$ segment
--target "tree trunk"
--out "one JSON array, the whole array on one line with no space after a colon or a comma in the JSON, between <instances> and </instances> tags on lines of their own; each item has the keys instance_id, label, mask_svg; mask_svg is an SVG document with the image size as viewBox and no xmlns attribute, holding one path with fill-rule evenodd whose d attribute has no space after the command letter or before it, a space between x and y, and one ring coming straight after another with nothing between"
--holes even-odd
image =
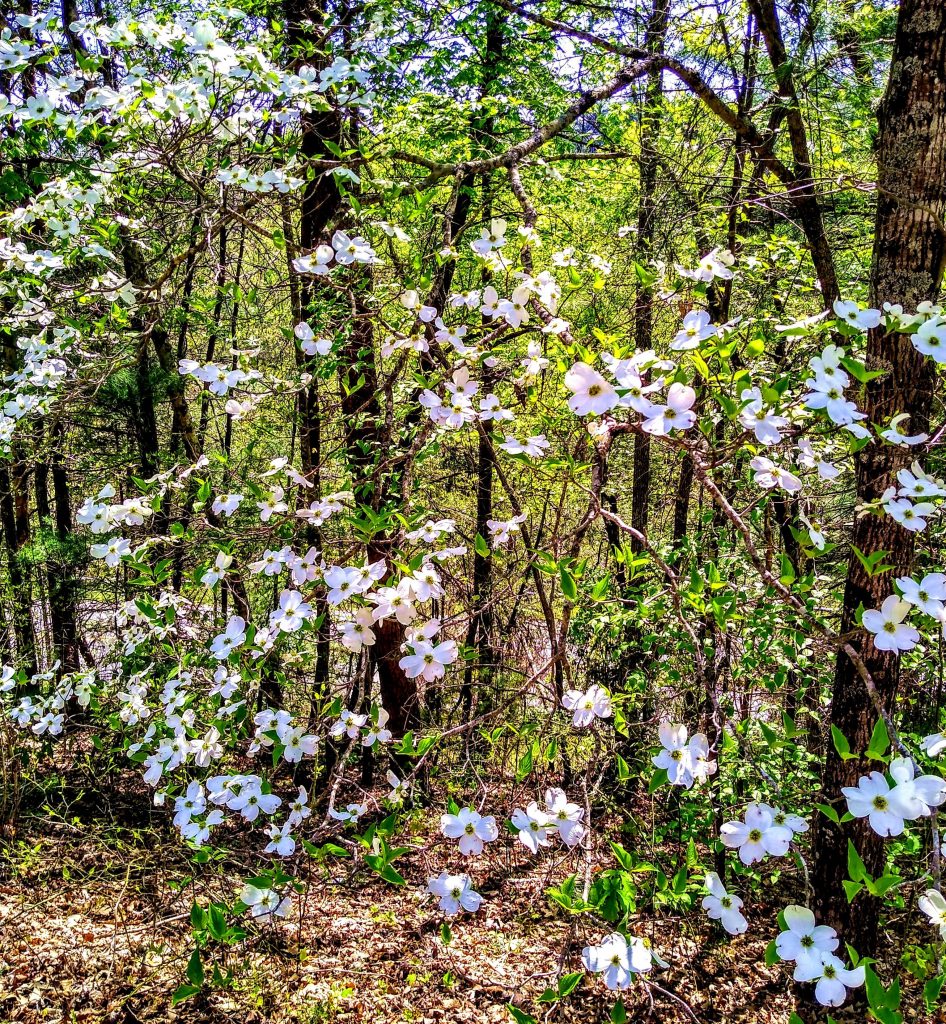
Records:
<instances>
[{"instance_id":1,"label":"tree trunk","mask_svg":"<svg viewBox=\"0 0 946 1024\"><path fill-rule=\"evenodd\" d=\"M651 257L656 215L656 185L659 160L654 138L659 134L663 108L662 69L654 68L648 75L641 125L640 157L639 162L640 186L635 255L642 264ZM648 530L651 474L650 435L638 433L634 444L631 526L645 536ZM654 290L651 284L640 283L637 288L635 312L635 345L638 352L653 349ZM652 54L662 54L669 16L669 0L654 0L644 47ZM642 549L642 543L632 535L630 542L631 549L638 554Z\"/></svg>"},{"instance_id":2,"label":"tree trunk","mask_svg":"<svg viewBox=\"0 0 946 1024\"><path fill-rule=\"evenodd\" d=\"M878 196L870 294L871 305L878 308L885 302L899 302L910 312L922 301L937 298L946 265L946 237L941 226L946 215L946 6L939 0L902 0L887 89L878 114ZM837 827L821 817L814 832L814 886L820 915L864 956L876 949L878 904L863 892L851 906L839 896L846 873L847 841L851 839L872 875L882 871L886 842L869 828L865 819ZM909 412L911 431L926 429L933 393L934 363L916 351L907 335L886 335L880 327L868 335L867 367L885 373L867 385L865 411L870 422L885 423L897 412ZM856 629L857 607L875 608L893 591L893 579L910 571L915 537L888 516L862 515L856 522L851 543L867 554L884 549L891 571L870 578L852 552L845 592L841 633ZM868 694L850 659L842 652L838 655L830 720L848 739L853 752L865 750L877 717ZM872 443L858 453L856 471L858 502L875 501L914 455L900 447ZM862 630L857 645L886 707L892 708L899 681L898 658L878 651ZM823 799L837 800L842 786L852 785L874 765L858 760L841 761L832 747L827 753L822 776Z\"/></svg>"}]
</instances>

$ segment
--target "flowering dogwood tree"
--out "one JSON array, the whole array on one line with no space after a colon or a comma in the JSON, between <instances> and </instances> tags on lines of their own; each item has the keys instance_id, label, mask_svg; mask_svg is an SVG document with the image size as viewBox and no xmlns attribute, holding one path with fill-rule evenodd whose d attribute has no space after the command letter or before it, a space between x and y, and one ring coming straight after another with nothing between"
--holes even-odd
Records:
<instances>
[{"instance_id":1,"label":"flowering dogwood tree","mask_svg":"<svg viewBox=\"0 0 946 1024\"><path fill-rule=\"evenodd\" d=\"M456 5L321 5L289 0L283 5L164 5L108 11L34 6L9 17L0 35L0 290L4 302L0 506L4 551L2 707L5 755L32 771L99 756L112 785L146 789L196 868L209 873L236 847L246 868L227 903L191 912L193 934L242 943L251 929L286 927L325 861L348 857L388 887L411 887L445 943L501 906L519 862L541 875L550 904L574 923L538 1004L570 998L586 974L617 1023L636 990L694 1016L663 973L679 969L646 920L691 918L738 944L753 937L816 1004L837 1008L862 988L877 1020L900 1021L900 956L908 939L929 951L909 963L930 1008L943 988L939 809L946 801L942 688L946 587L940 517L946 492L939 450L946 316L940 300L946 263L946 11L932 0L901 0L892 50L878 36L878 69L852 65L878 107L874 167L864 125L836 177L838 196L876 224L854 256L827 231L830 187L809 135L828 129L799 100L803 82L786 49L835 45L814 22L796 39L774 0L711 4L712 16L658 0L634 16L489 0L469 15ZM177 1002L207 988L208 943L198 938ZM693 222L662 234L658 182ZM618 225L602 206L634 199L637 225ZM726 181L706 203L688 174ZM923 913L920 940L900 926L907 907ZM633 148L634 186L610 180ZM510 995L516 1021L539 1011Z\"/></svg>"}]
</instances>

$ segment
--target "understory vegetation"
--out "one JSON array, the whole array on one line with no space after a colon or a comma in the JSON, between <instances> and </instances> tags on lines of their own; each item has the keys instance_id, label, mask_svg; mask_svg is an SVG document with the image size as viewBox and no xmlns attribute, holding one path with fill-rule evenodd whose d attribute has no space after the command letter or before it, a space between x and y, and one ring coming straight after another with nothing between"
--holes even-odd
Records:
<instances>
[{"instance_id":1,"label":"understory vegetation","mask_svg":"<svg viewBox=\"0 0 946 1024\"><path fill-rule=\"evenodd\" d=\"M576 0L235 0L231 3L21 0L0 22L0 1020L14 1022L646 1021L799 1024L941 1021L946 919L938 813L946 801L943 371L946 361L946 9L939 0L633 0L614 6Z\"/></svg>"}]
</instances>

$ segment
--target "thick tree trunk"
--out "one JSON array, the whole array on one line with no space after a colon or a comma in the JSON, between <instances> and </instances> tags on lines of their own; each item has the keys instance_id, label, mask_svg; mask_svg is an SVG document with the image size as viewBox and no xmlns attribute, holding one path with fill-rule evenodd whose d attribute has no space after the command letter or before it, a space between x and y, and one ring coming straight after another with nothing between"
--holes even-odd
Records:
<instances>
[{"instance_id":1,"label":"thick tree trunk","mask_svg":"<svg viewBox=\"0 0 946 1024\"><path fill-rule=\"evenodd\" d=\"M870 295L872 307L895 301L911 312L919 302L938 297L946 265L946 238L942 226L946 211L946 7L941 0L905 0L901 5L887 90L878 114L878 200ZM852 840L872 875L882 871L886 844L863 820L838 827L820 818L814 833L814 886L821 915L865 956L877 946L877 906L863 893L852 906L839 897L846 874L847 840ZM916 351L907 335L886 336L881 327L868 334L867 368L885 372L867 386L865 411L870 422L886 424L895 413L909 412L911 432L927 427L935 377L933 362ZM910 572L915 537L888 516L863 515L856 520L851 543L865 553L883 550L892 570L870 578L852 552L844 601L841 633L855 629L857 607L875 608L892 592L894 578ZM877 718L869 696L849 657L839 653L830 720L848 738L852 751L864 751ZM875 501L915 454L895 446L871 443L858 454L856 471L858 502ZM891 709L900 679L898 658L878 651L862 630L856 643L885 705ZM827 754L822 776L823 799L837 800L842 786L851 785L873 765L856 760L842 761L831 748Z\"/></svg>"},{"instance_id":2,"label":"thick tree trunk","mask_svg":"<svg viewBox=\"0 0 946 1024\"><path fill-rule=\"evenodd\" d=\"M491 600L493 568L492 552L483 553L473 550L473 606L465 643L478 649L477 663L467 662L462 683L461 700L463 720L468 721L482 708L496 657L493 642L494 618ZM486 29L479 78L479 97L484 101L499 86L506 36L507 12L491 4L486 11ZM482 433L478 437L476 493L476 532L485 539L488 535L487 523L493 513L494 470L495 452L488 436ZM494 151L494 117L474 118L471 133L471 155L478 158L487 156ZM452 239L468 216L472 204L474 179L468 175L460 183L456 206L450 227ZM483 219L488 220L492 213L490 177L486 176L482 181ZM490 368L483 367L482 394L490 393L494 385ZM445 274L440 301L447 297L448 287ZM489 271L483 270L482 284L489 284ZM474 673L481 685L479 694L474 688ZM456 263L451 260L447 265L451 276Z\"/></svg>"}]
</instances>

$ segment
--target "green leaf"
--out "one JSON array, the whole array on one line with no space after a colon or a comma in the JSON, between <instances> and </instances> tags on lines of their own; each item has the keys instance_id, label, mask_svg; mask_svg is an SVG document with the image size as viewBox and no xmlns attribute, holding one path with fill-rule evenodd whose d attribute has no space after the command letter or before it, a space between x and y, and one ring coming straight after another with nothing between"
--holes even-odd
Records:
<instances>
[{"instance_id":1,"label":"green leaf","mask_svg":"<svg viewBox=\"0 0 946 1024\"><path fill-rule=\"evenodd\" d=\"M851 879L856 882L861 882L870 877L860 856L850 839L847 841L847 862L848 874Z\"/></svg>"},{"instance_id":2,"label":"green leaf","mask_svg":"<svg viewBox=\"0 0 946 1024\"><path fill-rule=\"evenodd\" d=\"M617 843L612 841L610 845L613 854L623 870L628 871L633 871L635 864L633 856L624 847Z\"/></svg>"},{"instance_id":3,"label":"green leaf","mask_svg":"<svg viewBox=\"0 0 946 1024\"><path fill-rule=\"evenodd\" d=\"M447 922L442 922L440 930L440 937L445 946L451 943L453 936L452 930Z\"/></svg>"},{"instance_id":4,"label":"green leaf","mask_svg":"<svg viewBox=\"0 0 946 1024\"><path fill-rule=\"evenodd\" d=\"M516 777L517 781L522 782L531 773L534 762L534 751L535 743L525 753L519 761L517 766Z\"/></svg>"},{"instance_id":5,"label":"green leaf","mask_svg":"<svg viewBox=\"0 0 946 1024\"><path fill-rule=\"evenodd\" d=\"M871 888L873 895L882 896L890 889L899 884L902 880L898 875L884 875L873 882Z\"/></svg>"},{"instance_id":6,"label":"green leaf","mask_svg":"<svg viewBox=\"0 0 946 1024\"><path fill-rule=\"evenodd\" d=\"M764 738L769 748L772 749L776 748L780 742L779 738L773 730L763 722L760 721L759 724Z\"/></svg>"},{"instance_id":7,"label":"green leaf","mask_svg":"<svg viewBox=\"0 0 946 1024\"><path fill-rule=\"evenodd\" d=\"M560 565L559 570L560 582L563 595L568 601L577 602L578 590L576 581L574 577L565 567Z\"/></svg>"},{"instance_id":8,"label":"green leaf","mask_svg":"<svg viewBox=\"0 0 946 1024\"><path fill-rule=\"evenodd\" d=\"M405 880L401 874L392 866L388 863L379 873L381 878L390 883L396 885L405 885Z\"/></svg>"},{"instance_id":9,"label":"green leaf","mask_svg":"<svg viewBox=\"0 0 946 1024\"><path fill-rule=\"evenodd\" d=\"M638 281L643 287L648 288L652 286L657 281L657 275L643 266L635 260L633 265L635 275Z\"/></svg>"},{"instance_id":10,"label":"green leaf","mask_svg":"<svg viewBox=\"0 0 946 1024\"><path fill-rule=\"evenodd\" d=\"M702 377L707 380L710 378L710 370L704 359L695 351L690 351L689 356L694 366Z\"/></svg>"},{"instance_id":11,"label":"green leaf","mask_svg":"<svg viewBox=\"0 0 946 1024\"><path fill-rule=\"evenodd\" d=\"M883 375L884 371L868 371L863 362L850 357L842 357L840 361L842 365L846 369L861 383L865 384L874 379Z\"/></svg>"},{"instance_id":12,"label":"green leaf","mask_svg":"<svg viewBox=\"0 0 946 1024\"><path fill-rule=\"evenodd\" d=\"M866 755L869 758L877 760L883 760L886 752L890 745L890 738L883 718L879 718L872 732Z\"/></svg>"},{"instance_id":13,"label":"green leaf","mask_svg":"<svg viewBox=\"0 0 946 1024\"><path fill-rule=\"evenodd\" d=\"M578 985L584 976L584 972L577 972L564 975L558 982L558 990L559 998L566 998Z\"/></svg>"},{"instance_id":14,"label":"green leaf","mask_svg":"<svg viewBox=\"0 0 946 1024\"><path fill-rule=\"evenodd\" d=\"M819 804L815 804L816 809L820 810L823 814L836 824L840 822L840 820L837 812L834 808L827 804L817 803Z\"/></svg>"},{"instance_id":15,"label":"green leaf","mask_svg":"<svg viewBox=\"0 0 946 1024\"><path fill-rule=\"evenodd\" d=\"M171 1003L172 1007L195 995L201 991L201 987L197 986L184 984L179 987L172 995Z\"/></svg>"},{"instance_id":16,"label":"green leaf","mask_svg":"<svg viewBox=\"0 0 946 1024\"><path fill-rule=\"evenodd\" d=\"M652 794L663 785L668 782L668 774L666 769L661 768L656 771L653 776L648 787L648 794Z\"/></svg>"},{"instance_id":17,"label":"green leaf","mask_svg":"<svg viewBox=\"0 0 946 1024\"><path fill-rule=\"evenodd\" d=\"M673 891L675 895L682 895L686 892L687 882L687 871L685 866L681 866L674 878L673 885Z\"/></svg>"},{"instance_id":18,"label":"green leaf","mask_svg":"<svg viewBox=\"0 0 946 1024\"><path fill-rule=\"evenodd\" d=\"M804 1024L804 1022L798 1014L793 1011L789 1018L788 1024Z\"/></svg>"},{"instance_id":19,"label":"green leaf","mask_svg":"<svg viewBox=\"0 0 946 1024\"><path fill-rule=\"evenodd\" d=\"M844 880L842 883L849 903L851 903L863 887L860 883L848 880Z\"/></svg>"},{"instance_id":20,"label":"green leaf","mask_svg":"<svg viewBox=\"0 0 946 1024\"><path fill-rule=\"evenodd\" d=\"M195 948L190 957L186 969L186 975L190 983L198 988L203 985L204 979L204 971L201 961L199 949Z\"/></svg>"},{"instance_id":21,"label":"green leaf","mask_svg":"<svg viewBox=\"0 0 946 1024\"><path fill-rule=\"evenodd\" d=\"M512 1003L507 1004L507 1009L517 1024L537 1024L536 1019L524 1011L518 1009Z\"/></svg>"},{"instance_id":22,"label":"green leaf","mask_svg":"<svg viewBox=\"0 0 946 1024\"><path fill-rule=\"evenodd\" d=\"M190 922L193 929L201 929L205 927L204 911L196 901L192 905L190 913Z\"/></svg>"},{"instance_id":23,"label":"green leaf","mask_svg":"<svg viewBox=\"0 0 946 1024\"><path fill-rule=\"evenodd\" d=\"M831 727L832 738L836 751L843 760L848 760L856 757L857 755L851 753L848 740L837 726L833 725Z\"/></svg>"},{"instance_id":24,"label":"green leaf","mask_svg":"<svg viewBox=\"0 0 946 1024\"><path fill-rule=\"evenodd\" d=\"M868 576L873 577L889 571L894 567L890 564L884 563L883 560L889 553L888 551L879 551L866 555L858 549L855 545L851 545L853 551L863 567Z\"/></svg>"},{"instance_id":25,"label":"green leaf","mask_svg":"<svg viewBox=\"0 0 946 1024\"><path fill-rule=\"evenodd\" d=\"M775 938L767 945L764 956L765 965L772 966L779 962L781 959L777 951Z\"/></svg>"},{"instance_id":26,"label":"green leaf","mask_svg":"<svg viewBox=\"0 0 946 1024\"><path fill-rule=\"evenodd\" d=\"M223 910L220 905L213 903L209 908L207 916L207 928L211 936L218 941L222 941L227 930L226 925L226 918Z\"/></svg>"},{"instance_id":27,"label":"green leaf","mask_svg":"<svg viewBox=\"0 0 946 1024\"><path fill-rule=\"evenodd\" d=\"M488 544L481 534L477 533L474 542L474 547L477 554L484 558L490 557L490 549Z\"/></svg>"},{"instance_id":28,"label":"green leaf","mask_svg":"<svg viewBox=\"0 0 946 1024\"><path fill-rule=\"evenodd\" d=\"M923 992L927 1008L931 1013L938 1004L943 986L946 981L946 975L939 975L926 982Z\"/></svg>"},{"instance_id":29,"label":"green leaf","mask_svg":"<svg viewBox=\"0 0 946 1024\"><path fill-rule=\"evenodd\" d=\"M626 1024L628 1018L624 1004L622 1000L618 999L613 1008L611 1014L611 1020L612 1024Z\"/></svg>"}]
</instances>

